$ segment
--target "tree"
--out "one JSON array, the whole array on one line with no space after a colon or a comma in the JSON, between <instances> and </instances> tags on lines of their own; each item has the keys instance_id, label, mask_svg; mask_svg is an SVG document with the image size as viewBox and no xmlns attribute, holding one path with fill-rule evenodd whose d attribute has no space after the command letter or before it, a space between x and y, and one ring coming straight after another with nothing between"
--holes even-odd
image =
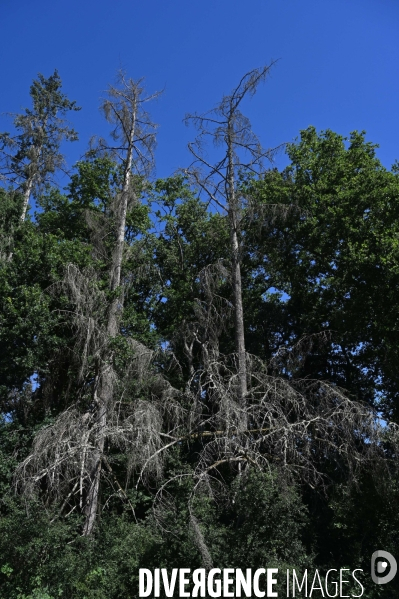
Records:
<instances>
[{"instance_id":1,"label":"tree","mask_svg":"<svg viewBox=\"0 0 399 599\"><path fill-rule=\"evenodd\" d=\"M249 222L245 232L248 246L246 289L252 278L254 291L247 294L247 301L256 307L258 318L251 331L251 347L267 356L271 353L265 346L266 338L276 338L277 346L290 346L306 335L324 334L314 339L313 349L305 356L297 375L328 379L345 388L354 396L377 406L388 419L397 418L398 383L397 370L398 309L395 295L398 284L398 233L399 179L397 173L386 170L376 156L376 146L365 139L364 133L354 132L346 138L331 131L317 132L313 126L301 132L300 139L286 148L291 164L282 172L271 171L254 184L252 192L258 206L283 201L296 204L299 211L283 219L278 217L267 223L266 234L259 237L256 221ZM276 317L265 335L262 329L272 309ZM267 301L264 293L274 288ZM278 299L277 290L285 294ZM274 324L280 321L280 330Z\"/></svg>"},{"instance_id":2,"label":"tree","mask_svg":"<svg viewBox=\"0 0 399 599\"><path fill-rule=\"evenodd\" d=\"M115 240L109 272L109 289L113 298L108 309L108 317L105 332L108 339L117 337L121 313L123 309L123 296L120 289L122 264L125 241L126 218L129 201L134 203L137 199L132 173L139 177L148 176L153 163L153 150L155 143L154 126L144 108L144 104L158 96L158 94L143 98L142 81L127 80L122 72L119 75L120 88L110 86L107 99L102 103L102 108L108 121L115 126L112 135L113 140L121 144L112 149L100 142L100 148L120 157L123 173L120 192L115 199L113 210L115 233ZM100 357L94 387L94 400L97 405L99 430L97 454L94 461L91 485L85 508L86 518L83 534L88 536L92 532L97 512L102 461L106 434L107 418L114 392L113 374L110 368L110 354Z\"/></svg>"},{"instance_id":3,"label":"tree","mask_svg":"<svg viewBox=\"0 0 399 599\"><path fill-rule=\"evenodd\" d=\"M25 114L13 114L13 123L17 133L13 135L6 133L0 134L0 169L1 178L15 186L23 195L23 203L20 219L24 221L32 192L48 180L49 176L63 165L63 157L60 151L60 145L64 139L71 141L77 140L77 134L66 122L63 117L69 111L81 110L76 105L76 101L71 101L61 91L61 80L57 71L47 79L42 74L38 74L38 79L33 81L30 90L33 105L32 109L25 109Z\"/></svg>"},{"instance_id":4,"label":"tree","mask_svg":"<svg viewBox=\"0 0 399 599\"><path fill-rule=\"evenodd\" d=\"M244 198L240 192L240 175L244 172L259 173L265 158L271 159L271 152L263 149L251 128L249 120L240 112L240 105L246 96L254 95L258 86L268 76L273 64L248 72L242 79L230 95L225 96L213 110L203 115L188 115L185 122L192 121L200 132L194 144L189 144L189 148L194 157L194 162L187 171L198 186L205 191L211 201L228 216L230 236L231 270L234 301L235 341L237 357L239 380L238 394L239 402L244 405L247 392L247 377L243 306L242 298L241 261L240 239L241 235L240 224ZM210 136L216 146L223 146L223 156L213 165L209 164L203 152L204 140ZM206 173L200 170L206 169Z\"/></svg>"}]
</instances>

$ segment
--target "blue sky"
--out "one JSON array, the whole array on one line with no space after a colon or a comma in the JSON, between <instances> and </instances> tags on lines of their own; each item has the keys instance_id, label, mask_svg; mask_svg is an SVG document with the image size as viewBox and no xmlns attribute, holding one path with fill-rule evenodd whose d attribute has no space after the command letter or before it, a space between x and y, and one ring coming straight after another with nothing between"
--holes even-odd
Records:
<instances>
[{"instance_id":1,"label":"blue sky","mask_svg":"<svg viewBox=\"0 0 399 599\"><path fill-rule=\"evenodd\" d=\"M270 78L244 107L265 147L272 147L295 138L301 129L311 124L320 129L330 128L344 135L355 129L366 129L370 140L381 145L378 156L388 168L399 155L399 0L58 0L0 0L0 69L1 79L0 112L17 112L29 103L29 85L39 71L48 77L56 67L62 77L64 91L82 107L81 112L72 114L72 122L80 134L80 142L65 148L70 165L82 155L92 134L105 135L108 129L98 110L99 99L121 65L133 79L145 76L148 92L164 88L164 95L152 108L153 119L160 124L157 155L157 176L164 177L190 162L186 144L195 134L182 123L185 113L210 109L224 94L229 92L246 71L280 58ZM0 131L10 130L5 116L0 116Z\"/></svg>"}]
</instances>

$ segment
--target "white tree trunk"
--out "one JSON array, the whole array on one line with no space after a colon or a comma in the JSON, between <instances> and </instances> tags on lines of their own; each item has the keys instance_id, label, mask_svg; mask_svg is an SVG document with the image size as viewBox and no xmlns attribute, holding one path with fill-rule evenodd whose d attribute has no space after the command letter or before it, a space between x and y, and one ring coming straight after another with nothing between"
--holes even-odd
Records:
<instances>
[{"instance_id":1,"label":"white tree trunk","mask_svg":"<svg viewBox=\"0 0 399 599\"><path fill-rule=\"evenodd\" d=\"M28 207L33 187L34 181L34 176L31 176L27 181L27 182L24 193L23 200L23 206L21 216L21 221L24 222L25 220Z\"/></svg>"},{"instance_id":2,"label":"white tree trunk","mask_svg":"<svg viewBox=\"0 0 399 599\"><path fill-rule=\"evenodd\" d=\"M239 254L239 246L237 233L233 226L232 227L230 236L231 240L232 264L232 278L234 301L235 331L235 343L238 360L239 392L239 398L242 405L244 405L247 392L246 351L245 344L244 315L242 297L242 291L241 272Z\"/></svg>"}]
</instances>

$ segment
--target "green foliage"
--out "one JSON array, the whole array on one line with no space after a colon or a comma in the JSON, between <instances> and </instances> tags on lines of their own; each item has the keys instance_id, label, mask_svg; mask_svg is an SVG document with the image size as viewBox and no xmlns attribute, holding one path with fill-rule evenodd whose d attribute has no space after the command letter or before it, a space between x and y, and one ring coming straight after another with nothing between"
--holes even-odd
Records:
<instances>
[{"instance_id":1,"label":"green foliage","mask_svg":"<svg viewBox=\"0 0 399 599\"><path fill-rule=\"evenodd\" d=\"M158 222L159 234L153 240L154 261L158 270L159 284L156 290L157 300L151 312L151 317L162 338L168 343L173 340L173 347L181 364L185 365L184 344L184 336L196 320L196 306L205 299L201 276L206 268L219 262L228 262L228 229L226 219L217 213L210 213L207 209L207 205L196 196L181 176L163 180L158 180L151 198L156 208L154 215ZM220 281L219 295L231 298L231 291L227 282ZM232 341L230 336L227 343L231 350Z\"/></svg>"},{"instance_id":2,"label":"green foliage","mask_svg":"<svg viewBox=\"0 0 399 599\"><path fill-rule=\"evenodd\" d=\"M299 375L327 378L346 388L357 398L371 402L377 400L387 415L396 413L397 370L391 366L397 362L397 305L395 295L398 284L398 240L399 180L397 175L386 170L375 156L375 146L365 140L364 133L353 132L348 140L330 131L318 134L313 127L301 132L300 141L287 147L291 165L281 173L273 171L253 186L259 207L282 203L289 209L266 219L264 233L260 238L256 226L250 226L248 234L253 259L251 266L255 275L256 289L266 294L259 310L257 329L252 335L256 348L263 343L263 337L276 338L280 345L291 345L306 335L317 335L325 331L324 337L314 338L314 350L305 356ZM280 330L270 323L269 311L275 312L276 300L281 309L277 320ZM261 323L262 315L269 324L266 335ZM255 299L249 299L251 307Z\"/></svg>"},{"instance_id":3,"label":"green foliage","mask_svg":"<svg viewBox=\"0 0 399 599\"><path fill-rule=\"evenodd\" d=\"M63 139L71 141L77 140L77 133L67 125L63 117L67 112L80 110L74 101L70 101L65 94L61 92L62 83L57 70L47 79L41 73L33 82L30 89L30 95L32 99L32 109L26 109L24 114L14 115L14 126L17 131L15 136L5 133L0 134L0 140L3 151L0 155L4 162L2 170L6 172L7 178L14 184L23 184L30 178L35 177L35 185L45 182L49 174L54 172L62 163L62 157L60 153L60 144Z\"/></svg>"}]
</instances>

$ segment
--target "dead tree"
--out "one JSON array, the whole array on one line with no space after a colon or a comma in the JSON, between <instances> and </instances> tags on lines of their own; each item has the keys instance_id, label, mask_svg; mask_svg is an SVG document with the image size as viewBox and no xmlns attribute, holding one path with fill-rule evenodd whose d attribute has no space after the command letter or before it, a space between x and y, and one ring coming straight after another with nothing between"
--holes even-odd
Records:
<instances>
[{"instance_id":1,"label":"dead tree","mask_svg":"<svg viewBox=\"0 0 399 599\"><path fill-rule=\"evenodd\" d=\"M242 294L240 243L240 223L243 206L243 195L240 191L239 176L242 171L260 174L265 159L271 159L272 151L263 149L257 137L252 131L249 119L241 113L240 106L245 97L254 95L259 84L266 79L274 63L252 71L245 75L231 94L224 96L221 102L211 111L202 115L187 115L186 123L192 121L199 132L195 142L189 144L190 151L194 157L194 162L186 172L199 188L204 191L211 201L228 216L230 234L231 274L234 305L235 340L238 366L238 394L239 402L244 405L247 392L247 379L246 356ZM208 137L214 145L223 149L222 157L215 163L209 163L203 146Z\"/></svg>"},{"instance_id":2,"label":"dead tree","mask_svg":"<svg viewBox=\"0 0 399 599\"><path fill-rule=\"evenodd\" d=\"M123 292L121 288L121 274L125 241L126 218L129 201L137 200L132 182L132 174L147 176L153 164L153 151L155 144L155 127L144 108L144 104L158 96L158 94L143 98L142 80L134 81L125 77L124 72L119 72L118 87L110 86L107 97L101 106L106 118L114 127L111 135L117 146L111 147L100 140L99 149L110 153L119 160L123 168L123 176L120 193L115 199L113 208L115 243L112 254L109 275L109 288L114 297L109 307L105 332L106 338L111 339L118 335L119 323L123 308ZM108 417L114 394L114 377L111 366L112 357L107 350L104 355L99 357L98 370L94 387L94 393L99 431L97 442L97 454L94 461L90 489L86 499L85 512L86 518L83 531L84 536L92 533L97 513L102 464Z\"/></svg>"}]
</instances>

